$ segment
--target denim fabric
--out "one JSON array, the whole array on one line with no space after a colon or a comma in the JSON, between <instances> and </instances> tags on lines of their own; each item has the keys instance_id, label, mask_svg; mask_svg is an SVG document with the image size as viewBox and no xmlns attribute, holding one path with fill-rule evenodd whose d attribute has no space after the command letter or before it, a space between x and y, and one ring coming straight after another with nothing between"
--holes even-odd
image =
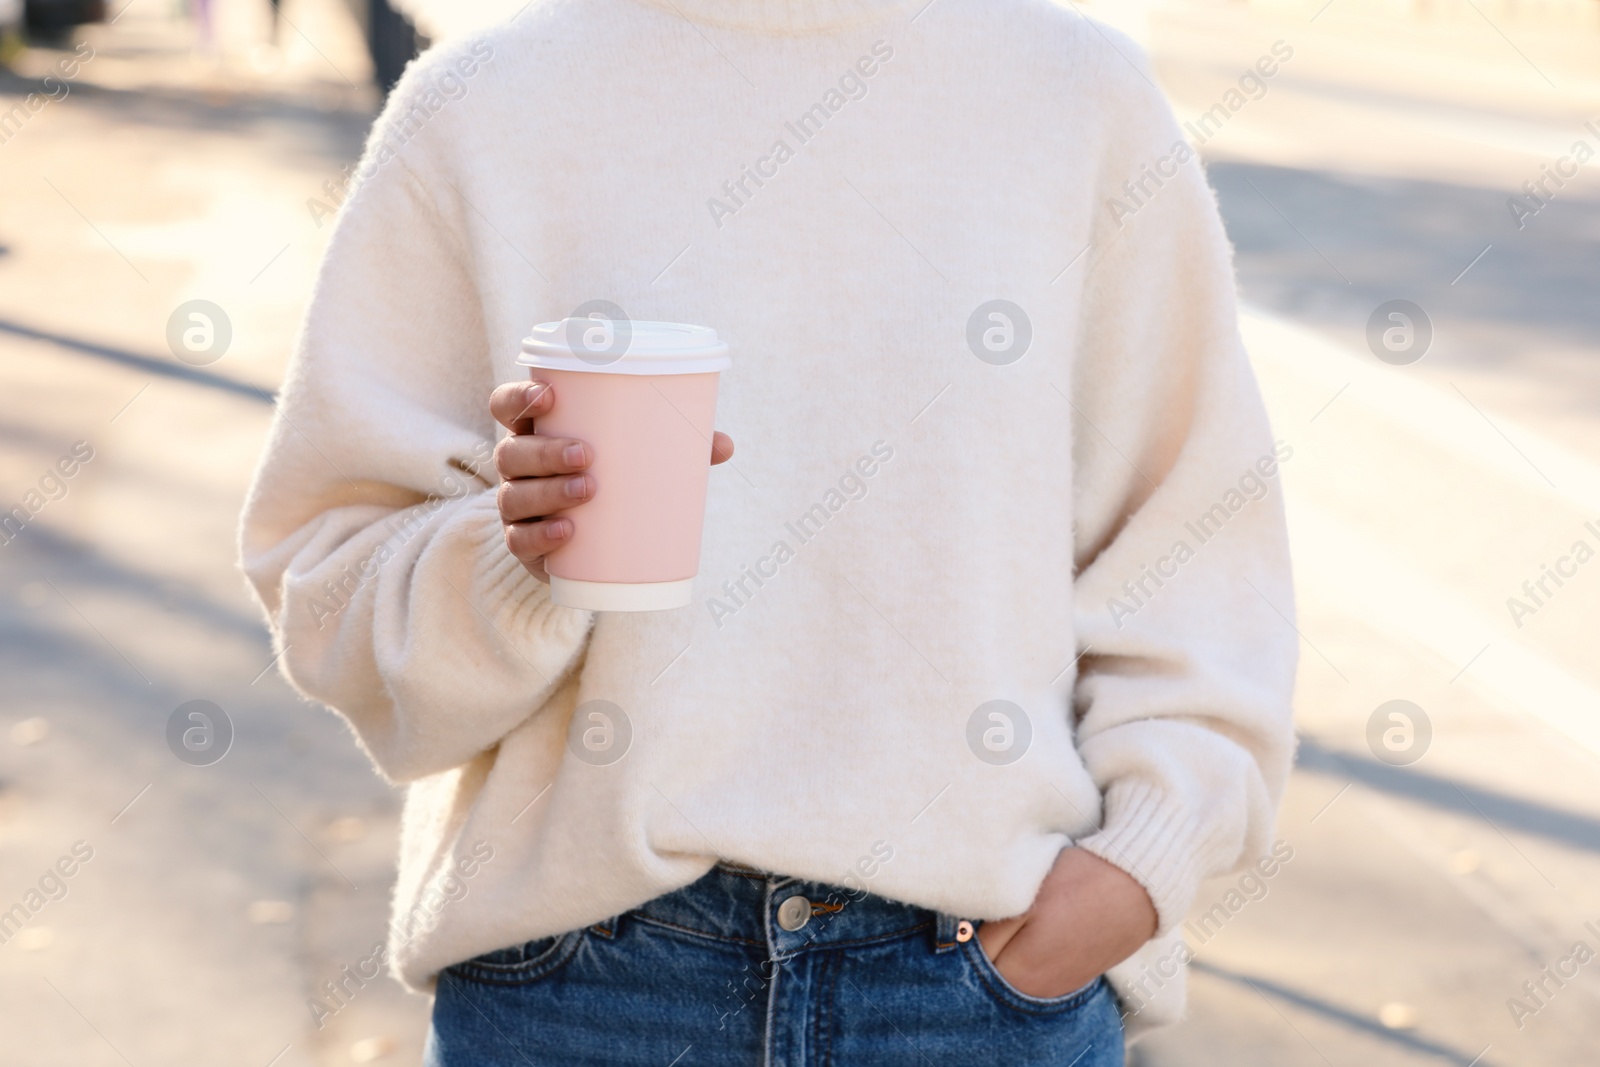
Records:
<instances>
[{"instance_id":1,"label":"denim fabric","mask_svg":"<svg viewBox=\"0 0 1600 1067\"><path fill-rule=\"evenodd\" d=\"M719 865L702 879L603 924L485 954L441 973L425 1061L428 1067L938 1067L1122 1067L1123 1035L1118 1006L1104 978L1065 996L1041 1000L1009 987L982 952L977 938L957 940L958 919L846 889ZM809 918L799 930L785 931L777 921L784 901L799 894L810 900Z\"/></svg>"}]
</instances>

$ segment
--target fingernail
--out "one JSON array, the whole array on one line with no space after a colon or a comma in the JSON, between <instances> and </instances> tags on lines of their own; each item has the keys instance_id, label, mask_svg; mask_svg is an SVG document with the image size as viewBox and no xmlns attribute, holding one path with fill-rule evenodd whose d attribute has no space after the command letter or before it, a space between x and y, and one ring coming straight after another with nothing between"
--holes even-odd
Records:
<instances>
[{"instance_id":1,"label":"fingernail","mask_svg":"<svg viewBox=\"0 0 1600 1067\"><path fill-rule=\"evenodd\" d=\"M547 535L552 539L560 539L566 537L570 531L570 521L564 520L554 520L547 524Z\"/></svg>"},{"instance_id":2,"label":"fingernail","mask_svg":"<svg viewBox=\"0 0 1600 1067\"><path fill-rule=\"evenodd\" d=\"M582 444L578 443L574 443L567 446L563 453L564 460L569 464L577 464L582 462L584 458L584 448Z\"/></svg>"},{"instance_id":3,"label":"fingernail","mask_svg":"<svg viewBox=\"0 0 1600 1067\"><path fill-rule=\"evenodd\" d=\"M535 380L531 382L527 395L529 403L533 402L538 399L548 390L549 386L547 382Z\"/></svg>"},{"instance_id":4,"label":"fingernail","mask_svg":"<svg viewBox=\"0 0 1600 1067\"><path fill-rule=\"evenodd\" d=\"M587 483L584 477L580 476L568 479L565 485L565 493L570 498L581 498L586 495L586 487Z\"/></svg>"}]
</instances>

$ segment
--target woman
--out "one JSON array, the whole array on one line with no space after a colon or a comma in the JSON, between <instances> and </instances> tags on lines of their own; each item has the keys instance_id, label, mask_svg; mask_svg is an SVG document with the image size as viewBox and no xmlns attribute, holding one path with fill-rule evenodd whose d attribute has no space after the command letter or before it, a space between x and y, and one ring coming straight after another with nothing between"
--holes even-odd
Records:
<instances>
[{"instance_id":1,"label":"woman","mask_svg":"<svg viewBox=\"0 0 1600 1067\"><path fill-rule=\"evenodd\" d=\"M1200 880L1248 864L1265 850L1290 759L1291 589L1273 442L1237 332L1229 250L1205 179L1134 45L1067 9L1032 0L789 0L538 0L507 25L432 51L411 66L378 121L330 244L243 526L243 556L296 687L344 714L381 772L408 787L390 953L404 983L435 994L431 1064L1119 1064L1125 1039L1176 1017L1182 1005L1180 926ZM573 533L561 510L597 495L592 444L532 432L561 397L513 364L529 325L587 311L598 300L633 318L709 324L732 344L715 449L712 479L696 606L642 614L580 612L551 604L541 559Z\"/></svg>"}]
</instances>

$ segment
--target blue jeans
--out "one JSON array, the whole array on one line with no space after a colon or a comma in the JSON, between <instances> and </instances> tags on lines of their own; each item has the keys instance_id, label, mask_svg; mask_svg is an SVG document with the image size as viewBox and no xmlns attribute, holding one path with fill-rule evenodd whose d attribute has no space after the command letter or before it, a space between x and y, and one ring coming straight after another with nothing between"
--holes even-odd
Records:
<instances>
[{"instance_id":1,"label":"blue jeans","mask_svg":"<svg viewBox=\"0 0 1600 1067\"><path fill-rule=\"evenodd\" d=\"M1116 1002L1104 978L1065 996L1037 999L1009 986L956 918L851 890L720 864L698 881L601 924L493 952L446 969L439 979L425 1061L428 1067L799 1067L1003 1067L1122 1067L1123 1028Z\"/></svg>"}]
</instances>

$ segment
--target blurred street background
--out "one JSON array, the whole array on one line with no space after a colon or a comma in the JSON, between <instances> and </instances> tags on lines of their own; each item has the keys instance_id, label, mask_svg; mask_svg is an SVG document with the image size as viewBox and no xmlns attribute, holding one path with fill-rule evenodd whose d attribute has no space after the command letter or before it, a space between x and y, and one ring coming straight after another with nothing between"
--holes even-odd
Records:
<instances>
[{"instance_id":1,"label":"blurred street background","mask_svg":"<svg viewBox=\"0 0 1600 1067\"><path fill-rule=\"evenodd\" d=\"M1600 0L1127 0L1079 7L1141 39L1209 168L1237 254L1247 336L1279 436L1295 450L1283 470L1297 568L1302 664L1296 707L1302 748L1277 833L1293 856L1268 880L1207 884L1192 922L1191 1019L1138 1047L1141 1066L1570 1067L1600 1063L1600 959L1575 963L1578 943L1600 954L1600 569L1573 546L1600 540ZM22 504L29 520L0 531L0 902L26 911L0 943L0 1066L416 1064L430 1005L380 978L319 1029L306 1001L383 938L399 806L334 716L298 701L277 674L266 634L235 567L234 524L341 189L383 92L412 51L521 5L415 0L401 12L342 0L111 1L109 8L0 0L3 31L0 76L0 512ZM226 759L187 766L168 744L168 718L195 699L224 708L233 732ZM168 336L174 310L200 299L224 311L229 337L220 359L200 358ZM1241 81L1267 55L1274 74Z\"/></svg>"}]
</instances>

